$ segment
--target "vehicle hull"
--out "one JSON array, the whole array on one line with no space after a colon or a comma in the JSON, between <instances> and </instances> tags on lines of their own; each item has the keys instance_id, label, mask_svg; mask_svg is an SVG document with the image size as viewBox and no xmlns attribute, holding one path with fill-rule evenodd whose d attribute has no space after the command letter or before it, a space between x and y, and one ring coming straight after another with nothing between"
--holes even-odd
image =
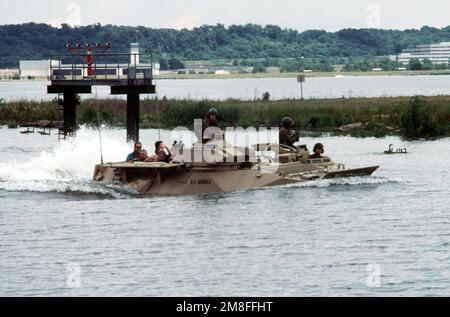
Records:
<instances>
[{"instance_id":1,"label":"vehicle hull","mask_svg":"<svg viewBox=\"0 0 450 317\"><path fill-rule=\"evenodd\" d=\"M300 162L293 162L270 167L258 166L247 166L243 164L218 164L202 166L189 166L182 164L150 163L109 163L95 166L94 180L103 184L127 186L135 191L148 196L160 196L193 195L226 192L272 186L277 186L328 178L362 176L370 176L378 167L371 167L359 169L347 170L341 165L329 161L327 163L307 164Z\"/></svg>"}]
</instances>

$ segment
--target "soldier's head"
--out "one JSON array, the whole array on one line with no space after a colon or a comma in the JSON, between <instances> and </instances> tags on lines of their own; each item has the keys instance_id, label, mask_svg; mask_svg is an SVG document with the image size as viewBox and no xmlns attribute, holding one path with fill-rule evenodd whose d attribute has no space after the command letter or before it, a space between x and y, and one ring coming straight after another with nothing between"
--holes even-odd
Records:
<instances>
[{"instance_id":1,"label":"soldier's head","mask_svg":"<svg viewBox=\"0 0 450 317\"><path fill-rule=\"evenodd\" d=\"M318 143L314 146L313 150L314 154L316 154L320 155L324 153L324 147L322 143Z\"/></svg>"},{"instance_id":2,"label":"soldier's head","mask_svg":"<svg viewBox=\"0 0 450 317\"><path fill-rule=\"evenodd\" d=\"M147 159L148 157L148 152L145 150L141 150L140 153L140 159L143 160Z\"/></svg>"},{"instance_id":3,"label":"soldier's head","mask_svg":"<svg viewBox=\"0 0 450 317\"><path fill-rule=\"evenodd\" d=\"M281 120L281 126L288 129L292 128L295 124L294 120L293 119L289 117L286 117Z\"/></svg>"},{"instance_id":4,"label":"soldier's head","mask_svg":"<svg viewBox=\"0 0 450 317\"><path fill-rule=\"evenodd\" d=\"M219 116L219 113L217 109L216 108L212 108L208 110L207 117L210 122L214 122L218 120Z\"/></svg>"},{"instance_id":5,"label":"soldier's head","mask_svg":"<svg viewBox=\"0 0 450 317\"><path fill-rule=\"evenodd\" d=\"M155 144L155 153L158 153L158 151L163 144L163 142L161 141L157 141Z\"/></svg>"},{"instance_id":6,"label":"soldier's head","mask_svg":"<svg viewBox=\"0 0 450 317\"><path fill-rule=\"evenodd\" d=\"M134 145L134 151L138 152L141 151L142 147L142 143L140 142L136 142Z\"/></svg>"}]
</instances>

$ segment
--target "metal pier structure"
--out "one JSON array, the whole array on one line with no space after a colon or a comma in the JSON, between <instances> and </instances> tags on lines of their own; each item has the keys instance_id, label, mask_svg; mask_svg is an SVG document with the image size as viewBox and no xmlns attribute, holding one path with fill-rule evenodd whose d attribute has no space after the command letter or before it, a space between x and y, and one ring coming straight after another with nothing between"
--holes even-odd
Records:
<instances>
[{"instance_id":1,"label":"metal pier structure","mask_svg":"<svg viewBox=\"0 0 450 317\"><path fill-rule=\"evenodd\" d=\"M92 94L92 86L110 86L112 95L127 95L127 120L126 124L128 141L139 141L140 94L153 94L157 91L153 79L153 70L152 59L149 64L141 63L138 43L132 43L130 53L109 53L105 52L112 46L110 44L80 45L67 45L69 53L63 55L53 56L50 65L51 84L47 88L47 94L58 94L58 102L61 108L64 120L60 133L64 137L72 135L75 131L77 126L76 115L76 108L79 103L78 94Z\"/></svg>"}]
</instances>

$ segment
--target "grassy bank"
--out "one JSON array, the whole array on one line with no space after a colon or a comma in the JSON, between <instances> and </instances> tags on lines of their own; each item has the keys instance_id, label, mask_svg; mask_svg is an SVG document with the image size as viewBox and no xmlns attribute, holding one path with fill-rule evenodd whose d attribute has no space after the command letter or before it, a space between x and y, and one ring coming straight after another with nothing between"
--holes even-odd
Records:
<instances>
[{"instance_id":1,"label":"grassy bank","mask_svg":"<svg viewBox=\"0 0 450 317\"><path fill-rule=\"evenodd\" d=\"M280 119L286 116L291 116L303 131L313 134L347 134L361 137L372 136L401 135L410 139L446 137L450 135L450 96L438 96L434 97L421 97L351 98L310 100L252 101L229 100L225 101L159 100L158 104L155 100L143 100L141 106L141 128L156 128L159 116L161 127L169 129L179 126L192 127L194 118L203 118L209 107L215 107L220 110L223 126L257 127L262 126L271 127L278 126ZM39 102L17 101L0 105L0 123L11 127L39 120L61 121L55 102ZM124 127L126 116L126 102L122 100L86 100L81 103L77 110L79 124L95 125L97 121L96 105L100 107L101 122L114 127ZM355 128L338 129L342 126L356 123L363 123Z\"/></svg>"}]
</instances>

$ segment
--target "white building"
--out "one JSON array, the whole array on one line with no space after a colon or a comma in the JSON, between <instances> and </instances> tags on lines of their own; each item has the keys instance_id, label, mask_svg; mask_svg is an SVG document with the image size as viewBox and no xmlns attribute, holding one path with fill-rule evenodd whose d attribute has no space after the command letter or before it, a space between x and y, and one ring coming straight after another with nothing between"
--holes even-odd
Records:
<instances>
[{"instance_id":1,"label":"white building","mask_svg":"<svg viewBox=\"0 0 450 317\"><path fill-rule=\"evenodd\" d=\"M152 67L153 71L153 75L156 76L160 75L160 64L158 63L153 63Z\"/></svg>"},{"instance_id":2,"label":"white building","mask_svg":"<svg viewBox=\"0 0 450 317\"><path fill-rule=\"evenodd\" d=\"M409 63L411 59L415 58L420 60L427 59L431 60L433 64L448 64L450 60L450 42L444 42L436 44L420 45L415 48L411 49L407 49L403 50L401 54L397 56L391 56L391 59L394 60L398 57L398 62L405 64Z\"/></svg>"},{"instance_id":3,"label":"white building","mask_svg":"<svg viewBox=\"0 0 450 317\"><path fill-rule=\"evenodd\" d=\"M215 75L220 75L222 76L231 75L231 72L227 70L217 70L216 72L215 70Z\"/></svg>"},{"instance_id":4,"label":"white building","mask_svg":"<svg viewBox=\"0 0 450 317\"><path fill-rule=\"evenodd\" d=\"M50 60L31 60L27 61L20 61L20 76L23 77L44 77L46 78L50 76Z\"/></svg>"}]
</instances>

